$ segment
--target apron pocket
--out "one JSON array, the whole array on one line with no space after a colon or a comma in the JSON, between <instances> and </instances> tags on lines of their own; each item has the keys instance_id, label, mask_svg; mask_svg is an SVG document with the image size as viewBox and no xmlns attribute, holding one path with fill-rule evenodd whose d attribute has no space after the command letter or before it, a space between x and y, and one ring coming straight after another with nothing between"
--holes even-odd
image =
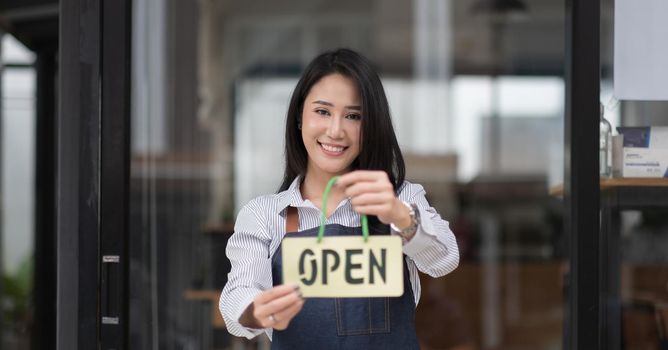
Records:
<instances>
[{"instance_id":1,"label":"apron pocket","mask_svg":"<svg viewBox=\"0 0 668 350\"><path fill-rule=\"evenodd\" d=\"M377 298L340 298L335 299L337 329L338 335L342 336L351 335L365 335L383 333L390 333L390 327L389 298L385 297Z\"/></svg>"}]
</instances>

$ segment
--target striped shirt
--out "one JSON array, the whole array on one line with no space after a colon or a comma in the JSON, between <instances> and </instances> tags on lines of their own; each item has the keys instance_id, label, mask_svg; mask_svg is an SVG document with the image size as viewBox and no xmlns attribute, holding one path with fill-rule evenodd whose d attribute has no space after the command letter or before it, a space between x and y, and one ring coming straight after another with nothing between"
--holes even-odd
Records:
<instances>
[{"instance_id":1,"label":"striped shirt","mask_svg":"<svg viewBox=\"0 0 668 350\"><path fill-rule=\"evenodd\" d=\"M231 271L228 275L228 281L223 290L219 302L219 308L229 332L234 335L252 338L264 332L271 338L272 329L253 329L242 326L239 322L241 315L259 293L272 287L272 258L286 232L286 209L289 205L298 209L300 231L320 226L321 212L309 199L304 200L299 189L300 181L298 176L288 189L280 193L261 196L252 200L241 209L237 217L233 234L227 244L226 253L231 263ZM425 197L425 190L421 185L404 182L399 192L398 199L418 205L420 224L416 233L410 241L404 243L403 248L416 305L419 300L421 291L418 270L433 277L438 277L448 274L457 267L459 260L457 243L448 223L430 206ZM350 227L359 227L360 215L353 211L349 198L341 201L335 211L327 220L327 224L338 224Z\"/></svg>"}]
</instances>

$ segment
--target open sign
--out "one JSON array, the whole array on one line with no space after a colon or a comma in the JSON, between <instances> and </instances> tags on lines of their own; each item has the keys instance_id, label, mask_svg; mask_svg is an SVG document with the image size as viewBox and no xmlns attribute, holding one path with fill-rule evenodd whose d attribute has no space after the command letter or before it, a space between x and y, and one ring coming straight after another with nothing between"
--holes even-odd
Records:
<instances>
[{"instance_id":1,"label":"open sign","mask_svg":"<svg viewBox=\"0 0 668 350\"><path fill-rule=\"evenodd\" d=\"M324 237L319 244L316 237L303 237L285 238L282 243L283 282L288 283L296 283L300 285L300 290L305 297L362 297L399 296L403 294L403 259L401 239L397 236L372 236L365 242L363 237L359 236L342 237Z\"/></svg>"}]
</instances>

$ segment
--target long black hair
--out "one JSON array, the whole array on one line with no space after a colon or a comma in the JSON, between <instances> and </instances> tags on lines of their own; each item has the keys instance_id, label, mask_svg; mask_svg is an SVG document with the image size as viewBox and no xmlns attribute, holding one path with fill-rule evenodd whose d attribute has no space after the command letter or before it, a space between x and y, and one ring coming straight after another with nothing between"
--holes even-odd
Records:
<instances>
[{"instance_id":1,"label":"long black hair","mask_svg":"<svg viewBox=\"0 0 668 350\"><path fill-rule=\"evenodd\" d=\"M405 164L396 137L391 120L388 102L380 79L369 60L353 50L343 48L332 51L324 52L310 62L294 89L290 102L287 115L285 141L285 173L279 192L286 190L298 175L304 178L308 162L308 155L303 142L299 126L301 122L304 101L313 85L327 75L338 73L351 79L356 83L362 101L361 112L361 136L360 155L352 162L352 168L356 170L382 170L387 173L396 192L404 182L405 176Z\"/></svg>"}]
</instances>

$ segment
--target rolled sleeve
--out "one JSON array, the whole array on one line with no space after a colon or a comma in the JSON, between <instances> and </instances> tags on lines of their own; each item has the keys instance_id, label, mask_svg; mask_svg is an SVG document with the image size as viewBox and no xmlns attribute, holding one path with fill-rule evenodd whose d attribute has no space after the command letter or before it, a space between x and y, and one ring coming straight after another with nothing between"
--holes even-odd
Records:
<instances>
[{"instance_id":1,"label":"rolled sleeve","mask_svg":"<svg viewBox=\"0 0 668 350\"><path fill-rule=\"evenodd\" d=\"M254 210L251 202L239 212L235 226L235 231L228 241L226 253L231 265L231 271L228 275L228 280L221 294L219 302L219 308L229 332L236 336L245 337L250 339L264 332L271 333L265 329L256 329L245 327L239 323L239 319L248 306L252 303L255 297L264 290L272 287L271 268L271 260L269 256L270 237L260 223L265 222L256 216L262 211Z\"/></svg>"},{"instance_id":2,"label":"rolled sleeve","mask_svg":"<svg viewBox=\"0 0 668 350\"><path fill-rule=\"evenodd\" d=\"M420 271L428 274L433 277L438 277L443 276L451 272L458 266L459 260L459 255L457 243L447 221L443 220L433 207L432 208L426 199L424 188L420 185L407 183L398 198L417 205L420 218L420 224L415 235L407 242L403 245L403 251L409 258L413 260Z\"/></svg>"}]
</instances>

